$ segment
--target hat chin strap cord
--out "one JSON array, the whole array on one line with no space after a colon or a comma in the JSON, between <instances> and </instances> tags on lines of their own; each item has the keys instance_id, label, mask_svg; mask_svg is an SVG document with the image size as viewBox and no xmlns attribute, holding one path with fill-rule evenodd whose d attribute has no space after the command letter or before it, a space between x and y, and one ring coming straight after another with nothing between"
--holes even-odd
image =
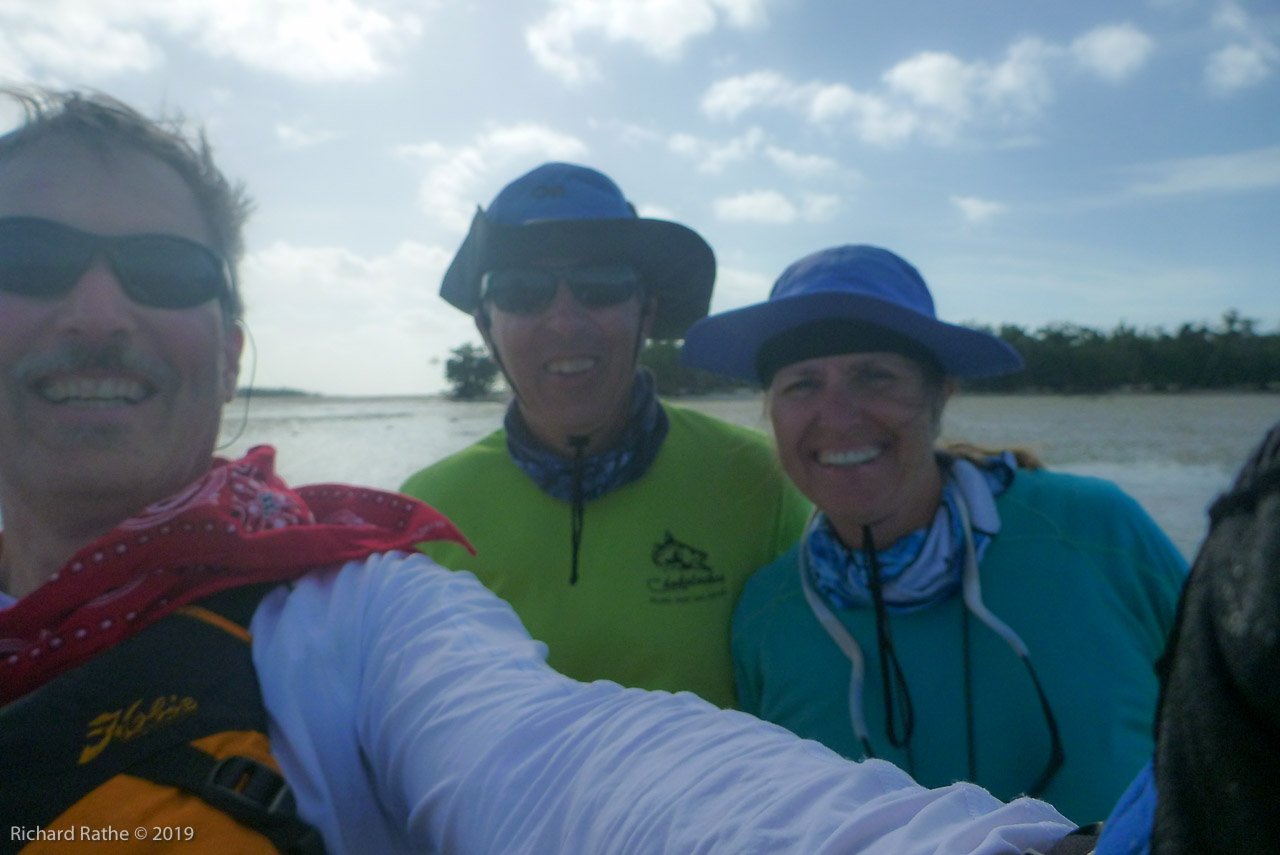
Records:
<instances>
[{"instance_id":1,"label":"hat chin strap cord","mask_svg":"<svg viewBox=\"0 0 1280 855\"><path fill-rule=\"evenodd\" d=\"M1034 797L1041 795L1064 761L1064 752L1056 719L1046 694L1031 663L1027 647L1015 631L991 612L982 601L975 545L971 533L971 522L967 504L961 492L957 491L957 504L965 540L965 565L962 579L963 597L968 610L1004 639L1025 666L1035 688L1051 738L1050 757L1040 776L1028 789L1028 794ZM970 773L976 779L976 762L974 751L971 680L966 678L966 701L969 735ZM969 650L966 624L966 670L969 670Z\"/></svg>"},{"instance_id":2,"label":"hat chin strap cord","mask_svg":"<svg viewBox=\"0 0 1280 855\"><path fill-rule=\"evenodd\" d=\"M852 635L815 591L809 577L807 552L802 545L799 551L798 569L802 590L812 612L831 638L850 661L851 669L848 691L848 707L852 729L866 756L872 758L876 756L871 743L862 703L862 689L865 678L865 660L859 645ZM810 526L816 518L817 510L810 519Z\"/></svg>"},{"instance_id":3,"label":"hat chin strap cord","mask_svg":"<svg viewBox=\"0 0 1280 855\"><path fill-rule=\"evenodd\" d=\"M1028 790L1029 795L1036 796L1043 791L1064 760L1058 725L1042 686L1030 661L1027 647L1015 631L990 611L982 601L977 555L971 531L971 519L962 491L957 491L957 502L965 544L965 559L962 580L963 600L968 614L972 614L1003 639L1025 665L1035 688L1051 736L1051 756L1040 776ZM875 758L862 704L862 689L865 677L865 660L858 642L813 588L809 577L807 553L802 545L797 566L804 596L819 623L851 663L848 697L848 709L853 732L867 757ZM969 781L977 779L968 636L966 621L965 643L966 699L969 763ZM896 739L892 730L886 731L892 744L906 748L910 763L911 707L908 695L905 700L906 730L905 739ZM879 588L877 578L873 583L873 592ZM877 614L877 627L881 622L881 616ZM886 695L886 704L892 703Z\"/></svg>"},{"instance_id":4,"label":"hat chin strap cord","mask_svg":"<svg viewBox=\"0 0 1280 855\"><path fill-rule=\"evenodd\" d=\"M570 435L567 440L569 444L574 450L572 480L571 523L571 572L569 584L575 586L578 579L579 555L583 531L585 502L583 487L583 475L585 451L590 438L585 435Z\"/></svg>"},{"instance_id":5,"label":"hat chin strap cord","mask_svg":"<svg viewBox=\"0 0 1280 855\"><path fill-rule=\"evenodd\" d=\"M591 439L590 434L576 434L567 436L566 443L573 451L572 463L573 467L571 510L571 570L569 584L575 586L579 576L579 558L584 527L585 511L585 500L583 487L585 458L585 453ZM644 343L642 316L637 333L633 357L632 374L639 363L639 355Z\"/></svg>"},{"instance_id":6,"label":"hat chin strap cord","mask_svg":"<svg viewBox=\"0 0 1280 855\"><path fill-rule=\"evenodd\" d=\"M573 450L572 463L571 532L571 570L569 580L569 585L576 585L579 574L579 556L585 517L585 501L583 487L583 478L585 451L590 442L590 436L584 434L568 435L566 443ZM516 399L518 405L523 399L519 389L508 371L495 343L490 340L488 344L494 360Z\"/></svg>"},{"instance_id":7,"label":"hat chin strap cord","mask_svg":"<svg viewBox=\"0 0 1280 855\"><path fill-rule=\"evenodd\" d=\"M572 450L571 544L571 568L569 584L576 585L579 577L579 559L585 519L585 500L583 486L586 450L591 440L591 434L572 434L566 437L566 443ZM519 404L524 399L507 368L496 345L490 337L488 344L494 360ZM642 313L637 327L632 366L633 373L639 362L639 357L645 341L644 331L645 313ZM487 328L490 322L488 315L483 314L484 324Z\"/></svg>"}]
</instances>

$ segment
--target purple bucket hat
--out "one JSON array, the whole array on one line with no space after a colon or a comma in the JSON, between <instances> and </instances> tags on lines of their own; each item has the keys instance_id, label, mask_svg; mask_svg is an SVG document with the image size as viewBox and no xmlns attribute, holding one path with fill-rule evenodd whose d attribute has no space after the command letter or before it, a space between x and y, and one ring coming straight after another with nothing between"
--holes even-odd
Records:
<instances>
[{"instance_id":1,"label":"purple bucket hat","mask_svg":"<svg viewBox=\"0 0 1280 855\"><path fill-rule=\"evenodd\" d=\"M477 210L469 232L443 278L440 294L447 302L470 314L480 306L480 279L486 271L544 260L564 259L583 264L628 263L640 270L647 294L658 302L651 335L658 339L681 338L693 322L707 315L717 267L712 249L696 232L678 223L638 217L634 208L612 180L594 169L566 163L547 163L514 180L498 193L487 210Z\"/></svg>"},{"instance_id":2,"label":"purple bucket hat","mask_svg":"<svg viewBox=\"0 0 1280 855\"><path fill-rule=\"evenodd\" d=\"M682 361L693 367L754 382L762 382L756 358L765 344L811 323L839 319L869 323L906 338L935 358L946 374L969 379L1009 373L1023 368L1023 360L1010 345L988 333L937 320L933 300L922 277L912 265L888 250L868 245L847 245L816 252L790 265L777 280L766 302L714 315L697 322L688 332L682 350ZM851 341L850 353L858 350L856 343Z\"/></svg>"}]
</instances>

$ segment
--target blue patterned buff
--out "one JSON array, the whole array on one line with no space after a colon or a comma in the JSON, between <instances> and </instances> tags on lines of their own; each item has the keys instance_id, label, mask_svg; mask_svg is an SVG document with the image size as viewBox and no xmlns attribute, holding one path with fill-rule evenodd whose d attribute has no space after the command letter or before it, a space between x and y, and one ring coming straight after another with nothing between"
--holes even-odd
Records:
<instances>
[{"instance_id":1,"label":"blue patterned buff","mask_svg":"<svg viewBox=\"0 0 1280 855\"><path fill-rule=\"evenodd\" d=\"M652 464L668 432L668 418L656 395L654 377L647 368L638 368L635 374L628 423L618 443L599 454L582 459L582 500L591 501L641 478ZM504 421L508 451L514 463L532 479L539 488L549 495L566 502L573 502L575 460L554 454L533 436L521 415L515 400L509 405Z\"/></svg>"},{"instance_id":2,"label":"blue patterned buff","mask_svg":"<svg viewBox=\"0 0 1280 855\"><path fill-rule=\"evenodd\" d=\"M1011 485L1017 464L1007 451L1000 456L988 458L980 469L968 461L939 454L938 461L945 474L942 501L932 523L909 533L875 554L880 567L885 605L890 613L905 614L923 610L953 595L961 587L965 552L963 529L956 501L962 496L970 511L974 544L979 562L999 525L993 499ZM817 512L803 538L811 584L832 608L847 609L873 605L868 583L872 562L866 551L849 549L841 542L825 513Z\"/></svg>"}]
</instances>

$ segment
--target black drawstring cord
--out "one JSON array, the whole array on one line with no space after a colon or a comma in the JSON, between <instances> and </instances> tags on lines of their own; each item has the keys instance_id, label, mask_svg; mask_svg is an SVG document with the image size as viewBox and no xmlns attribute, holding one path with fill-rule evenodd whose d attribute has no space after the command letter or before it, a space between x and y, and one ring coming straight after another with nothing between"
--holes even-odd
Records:
<instances>
[{"instance_id":1,"label":"black drawstring cord","mask_svg":"<svg viewBox=\"0 0 1280 855\"><path fill-rule=\"evenodd\" d=\"M891 744L907 751L908 773L914 774L910 743L914 727L913 707L904 675L893 645L884 599L881 572L870 527L863 527L863 545L871 566L868 582L875 613L885 707L886 734ZM1050 757L1040 775L1026 792L1033 797L1040 797L1065 761L1065 754L1057 721L1046 693L1028 657L1019 654L1026 667L1039 699L1051 741ZM962 610L962 641L964 660L966 729L968 748L969 780L977 783L976 741L975 736L970 609ZM896 682L900 693L900 706L903 724L903 736L898 737L895 715L894 688ZM868 757L874 756L869 745L863 744Z\"/></svg>"},{"instance_id":2,"label":"black drawstring cord","mask_svg":"<svg viewBox=\"0 0 1280 855\"><path fill-rule=\"evenodd\" d=\"M881 571L870 527L864 526L863 531L864 549L868 555L871 564L869 584L875 612L878 647L885 706L886 734L890 743L897 748L908 747L914 730L914 711L904 674L893 643L882 588ZM900 706L902 718L902 735L898 736L895 712L895 706ZM895 704L895 682L898 688L899 704Z\"/></svg>"},{"instance_id":3,"label":"black drawstring cord","mask_svg":"<svg viewBox=\"0 0 1280 855\"><path fill-rule=\"evenodd\" d=\"M1039 797L1062 765L1064 761L1064 752L1056 719L1036 673L1030 662L1029 658L1023 657L1039 698L1051 738L1051 753L1050 758L1040 776L1027 791L1029 796Z\"/></svg>"},{"instance_id":4,"label":"black drawstring cord","mask_svg":"<svg viewBox=\"0 0 1280 855\"><path fill-rule=\"evenodd\" d=\"M968 767L968 780L977 783L976 743L975 732L972 663L972 648L969 609L961 607L962 641L965 683L964 688Z\"/></svg>"},{"instance_id":5,"label":"black drawstring cord","mask_svg":"<svg viewBox=\"0 0 1280 855\"><path fill-rule=\"evenodd\" d=\"M571 516L571 568L570 585L575 585L578 578L578 565L584 518L584 499L583 482L585 449L589 441L589 436L577 435L568 437L568 443L574 450L572 477Z\"/></svg>"},{"instance_id":6,"label":"black drawstring cord","mask_svg":"<svg viewBox=\"0 0 1280 855\"><path fill-rule=\"evenodd\" d=\"M1049 733L1051 742L1050 757L1038 778L1026 791L1030 797L1040 797L1051 780L1063 765L1065 756L1058 725L1046 694L1028 657L1019 656L1025 665L1037 694ZM976 745L973 704L971 650L969 612L966 608L962 614L964 662L965 668L965 697L969 771L969 780L977 783Z\"/></svg>"}]
</instances>

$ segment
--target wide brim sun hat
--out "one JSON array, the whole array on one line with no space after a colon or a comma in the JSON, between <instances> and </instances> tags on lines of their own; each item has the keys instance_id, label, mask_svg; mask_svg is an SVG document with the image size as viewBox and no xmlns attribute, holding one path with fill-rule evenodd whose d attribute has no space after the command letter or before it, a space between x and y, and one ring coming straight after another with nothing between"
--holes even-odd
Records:
<instances>
[{"instance_id":1,"label":"wide brim sun hat","mask_svg":"<svg viewBox=\"0 0 1280 855\"><path fill-rule=\"evenodd\" d=\"M682 338L692 323L707 316L716 273L715 255L704 239L693 230L674 222L639 217L612 179L593 169L566 163L547 163L511 182L494 199L487 209L478 210L466 237L445 274L439 294L449 303L470 314L480 307L481 277L487 271L545 261L581 264L627 263L640 270L646 294L657 302L651 337L662 339Z\"/></svg>"},{"instance_id":2,"label":"wide brim sun hat","mask_svg":"<svg viewBox=\"0 0 1280 855\"><path fill-rule=\"evenodd\" d=\"M946 374L962 378L975 378L1010 373L1024 367L1022 358L1010 345L989 333L937 320L931 293L915 267L888 250L868 245L846 245L817 252L791 264L776 281L768 301L704 318L689 329L682 350L682 359L688 366L766 385L772 372L759 359L761 352L806 327L815 329L839 320L867 323L906 339L933 358ZM827 345L812 356L868 350L852 339L847 351ZM804 347L789 349L794 353L804 353Z\"/></svg>"}]
</instances>

